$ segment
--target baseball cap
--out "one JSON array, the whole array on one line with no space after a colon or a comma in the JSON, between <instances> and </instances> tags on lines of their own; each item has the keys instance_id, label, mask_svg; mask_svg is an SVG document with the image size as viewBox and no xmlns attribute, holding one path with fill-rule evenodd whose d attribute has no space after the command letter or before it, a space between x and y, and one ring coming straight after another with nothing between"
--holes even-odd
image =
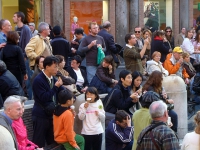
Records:
<instances>
[{"instance_id":1,"label":"baseball cap","mask_svg":"<svg viewBox=\"0 0 200 150\"><path fill-rule=\"evenodd\" d=\"M182 47L175 47L173 50L173 52L182 53L184 51L180 48Z\"/></svg>"}]
</instances>

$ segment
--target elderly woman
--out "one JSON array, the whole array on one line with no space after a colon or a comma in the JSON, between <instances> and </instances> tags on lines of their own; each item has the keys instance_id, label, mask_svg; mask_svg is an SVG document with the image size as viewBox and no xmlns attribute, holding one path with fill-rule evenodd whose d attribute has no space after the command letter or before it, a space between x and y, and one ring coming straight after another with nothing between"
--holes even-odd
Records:
<instances>
[{"instance_id":1,"label":"elderly woman","mask_svg":"<svg viewBox=\"0 0 200 150\"><path fill-rule=\"evenodd\" d=\"M181 150L199 150L200 148L200 111L198 111L194 117L194 119L196 126L194 131L190 133L187 133L184 138L183 141L181 148Z\"/></svg>"},{"instance_id":2,"label":"elderly woman","mask_svg":"<svg viewBox=\"0 0 200 150\"><path fill-rule=\"evenodd\" d=\"M82 93L86 91L88 87L88 83L86 71L80 68L80 66L82 59L79 55L77 55L73 57L71 61L71 67L68 67L67 70L69 74L75 81L76 86L78 91Z\"/></svg>"},{"instance_id":3,"label":"elderly woman","mask_svg":"<svg viewBox=\"0 0 200 150\"><path fill-rule=\"evenodd\" d=\"M1 60L3 60L4 61L6 65L8 70L14 75L22 87L23 78L25 80L29 79L26 73L26 69L23 55L22 50L18 45L19 40L19 36L17 32L15 31L9 31L7 34L7 43L5 47L1 49L2 54L1 55Z\"/></svg>"},{"instance_id":4,"label":"elderly woman","mask_svg":"<svg viewBox=\"0 0 200 150\"><path fill-rule=\"evenodd\" d=\"M168 76L169 74L169 72L163 67L161 62L160 61L161 57L161 53L157 51L155 51L152 55L152 60L147 61L147 71L148 75L151 75L153 71L157 70L158 71L162 72L163 76Z\"/></svg>"}]
</instances>

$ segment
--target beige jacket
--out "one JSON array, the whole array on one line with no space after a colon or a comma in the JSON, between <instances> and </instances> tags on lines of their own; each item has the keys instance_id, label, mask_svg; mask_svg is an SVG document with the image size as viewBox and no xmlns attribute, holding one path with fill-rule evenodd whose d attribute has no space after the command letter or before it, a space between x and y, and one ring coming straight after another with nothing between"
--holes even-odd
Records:
<instances>
[{"instance_id":1,"label":"beige jacket","mask_svg":"<svg viewBox=\"0 0 200 150\"><path fill-rule=\"evenodd\" d=\"M41 36L37 35L33 37L32 37L29 42L26 46L25 50L26 54L30 61L30 62L29 66L34 66L35 64L35 58L38 56L42 55L45 49L45 45L46 47L44 40L45 39ZM49 41L49 40L48 36L46 39L49 44L48 44L51 52L52 52L52 48Z\"/></svg>"},{"instance_id":2,"label":"beige jacket","mask_svg":"<svg viewBox=\"0 0 200 150\"><path fill-rule=\"evenodd\" d=\"M182 44L184 40L184 39L181 33L180 34L179 33L175 39L175 46L179 46L179 48Z\"/></svg>"}]
</instances>

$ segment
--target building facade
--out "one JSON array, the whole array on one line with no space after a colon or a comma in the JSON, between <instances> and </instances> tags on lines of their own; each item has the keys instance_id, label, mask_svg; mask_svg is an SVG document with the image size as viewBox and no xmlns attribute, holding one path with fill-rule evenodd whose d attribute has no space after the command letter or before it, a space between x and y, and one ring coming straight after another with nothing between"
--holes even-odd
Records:
<instances>
[{"instance_id":1,"label":"building facade","mask_svg":"<svg viewBox=\"0 0 200 150\"><path fill-rule=\"evenodd\" d=\"M194 26L196 18L200 15L200 0L84 0L18 0L0 0L1 9L0 14L1 18L6 18L12 21L13 13L19 10L25 12L27 17L25 22L35 22L36 26L39 22L44 21L52 25L60 25L63 29L68 39L72 39L71 26L73 22L73 18L75 15L78 19L79 28L80 27L84 28L86 35L88 32L87 26L89 21L97 21L98 24L102 24L103 21L108 20L112 23L112 30L111 32L115 37L116 42L123 45L124 43L124 38L125 34L134 30L134 27L139 26L144 27L145 25L157 29L162 29L164 30L166 26L171 26L173 30L174 35L177 35L180 31L181 27L189 28Z\"/></svg>"}]
</instances>

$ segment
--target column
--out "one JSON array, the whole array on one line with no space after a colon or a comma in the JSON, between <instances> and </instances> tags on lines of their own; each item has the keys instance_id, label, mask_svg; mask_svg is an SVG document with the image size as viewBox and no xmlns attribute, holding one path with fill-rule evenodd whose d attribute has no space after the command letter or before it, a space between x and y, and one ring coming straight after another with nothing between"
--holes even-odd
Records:
<instances>
[{"instance_id":1,"label":"column","mask_svg":"<svg viewBox=\"0 0 200 150\"><path fill-rule=\"evenodd\" d=\"M189 13L189 0L181 0L180 5L180 10L179 8L180 12L179 10L180 18L180 28L185 27L185 28L189 28L190 27L189 24L189 16L190 18Z\"/></svg>"},{"instance_id":2,"label":"column","mask_svg":"<svg viewBox=\"0 0 200 150\"><path fill-rule=\"evenodd\" d=\"M115 14L116 16L115 9L115 0L110 0L109 3L109 20L111 23L111 33L113 36L115 40L116 35L115 34L116 25L115 18L116 20Z\"/></svg>"},{"instance_id":3,"label":"column","mask_svg":"<svg viewBox=\"0 0 200 150\"><path fill-rule=\"evenodd\" d=\"M51 11L50 7L51 9L50 5L51 7L50 0L44 0L43 3L44 17L44 21L49 24L51 24L51 12L50 9Z\"/></svg>"},{"instance_id":4,"label":"column","mask_svg":"<svg viewBox=\"0 0 200 150\"><path fill-rule=\"evenodd\" d=\"M129 23L128 25L129 12L127 0L116 0L116 23L115 21L116 27L116 42L121 45L124 46L125 44L125 39L124 41L125 36L129 31Z\"/></svg>"},{"instance_id":5,"label":"column","mask_svg":"<svg viewBox=\"0 0 200 150\"><path fill-rule=\"evenodd\" d=\"M131 0L130 3L130 18L129 16L130 20L129 25L130 29L128 29L132 32L133 32L135 27L138 26L139 26L139 0ZM140 19L142 19L141 17Z\"/></svg>"},{"instance_id":6,"label":"column","mask_svg":"<svg viewBox=\"0 0 200 150\"><path fill-rule=\"evenodd\" d=\"M64 0L64 15L63 13L64 17L64 28L65 34L68 40L70 40L70 1L68 0Z\"/></svg>"},{"instance_id":7,"label":"column","mask_svg":"<svg viewBox=\"0 0 200 150\"><path fill-rule=\"evenodd\" d=\"M52 22L52 26L59 25L60 25L60 26L62 30L64 26L63 21L63 0L52 0L52 7L53 5L52 9L53 17Z\"/></svg>"}]
</instances>

